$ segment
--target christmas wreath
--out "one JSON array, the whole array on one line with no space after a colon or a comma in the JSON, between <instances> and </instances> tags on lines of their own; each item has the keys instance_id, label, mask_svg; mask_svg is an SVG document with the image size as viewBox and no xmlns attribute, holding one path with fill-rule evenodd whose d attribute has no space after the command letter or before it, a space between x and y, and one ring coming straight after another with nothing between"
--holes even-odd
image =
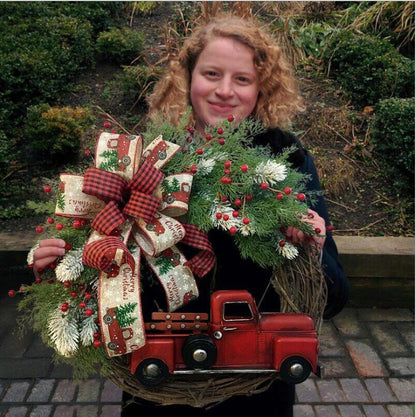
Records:
<instances>
[{"instance_id":1,"label":"christmas wreath","mask_svg":"<svg viewBox=\"0 0 416 417\"><path fill-rule=\"evenodd\" d=\"M193 127L186 126L186 116L177 127L161 121L149 124L144 135L132 135L119 125L119 131L108 131L111 126L107 120L97 142L93 167L88 168L83 175L61 174L59 184L54 194L48 185L44 190L56 195L55 215L48 218L44 225L36 227L41 239L56 237L66 241L66 254L44 270L32 285L22 286L18 292L24 295L19 304L19 310L25 313L20 319L40 333L44 342L53 348L57 359L72 365L75 377L85 377L99 370L103 376L110 377L134 395L164 403L176 402L195 404L195 395L191 393L191 400L177 395L181 382L176 379L176 394L163 402L163 391L138 389L133 377L123 365L125 355L145 344L141 297L140 281L150 274L156 276L166 295L166 310L175 311L199 296L196 277L204 276L214 267L215 257L206 233L215 227L231 234L242 256L275 271L271 283L281 296L283 308L287 311L308 312L319 322L325 299L325 286L314 249L292 245L285 237L284 228L290 225L311 234L320 232L301 220L307 212L307 200L312 201L316 195L304 191L308 176L292 169L287 160L293 148L275 157L267 147L251 147L252 138L265 129L259 121L247 120L238 124L231 115L227 120L199 135ZM107 324L115 311L120 327L131 327L133 333L123 347L112 343ZM221 396L241 393L241 386L248 393L265 381L257 378L247 385L238 379L229 393L221 387ZM176 246L177 242L192 246L198 253L189 261ZM38 246L37 242L28 255L28 264L33 265L33 252ZM218 400L198 398L198 406ZM189 392L189 381L183 384Z\"/></svg>"}]
</instances>

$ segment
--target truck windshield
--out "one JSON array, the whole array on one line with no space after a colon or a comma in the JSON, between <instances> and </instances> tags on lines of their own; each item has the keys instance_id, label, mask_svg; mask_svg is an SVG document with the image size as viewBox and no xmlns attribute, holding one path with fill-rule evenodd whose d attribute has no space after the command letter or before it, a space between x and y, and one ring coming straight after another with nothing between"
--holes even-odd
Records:
<instances>
[{"instance_id":1,"label":"truck windshield","mask_svg":"<svg viewBox=\"0 0 416 417\"><path fill-rule=\"evenodd\" d=\"M223 321L234 321L239 320L237 321L253 320L253 314L250 305L246 302L230 302L224 304L223 315Z\"/></svg>"}]
</instances>

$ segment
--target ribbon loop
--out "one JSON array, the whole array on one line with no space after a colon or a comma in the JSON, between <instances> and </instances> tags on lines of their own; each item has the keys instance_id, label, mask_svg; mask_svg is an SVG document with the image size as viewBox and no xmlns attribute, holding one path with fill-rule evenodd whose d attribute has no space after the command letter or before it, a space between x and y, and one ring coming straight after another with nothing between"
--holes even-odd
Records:
<instances>
[{"instance_id":1,"label":"ribbon loop","mask_svg":"<svg viewBox=\"0 0 416 417\"><path fill-rule=\"evenodd\" d=\"M126 219L122 212L120 210L118 206L114 201L110 201L95 217L91 225L93 229L97 231L101 234L107 235L111 235L115 229L121 225Z\"/></svg>"},{"instance_id":2,"label":"ribbon loop","mask_svg":"<svg viewBox=\"0 0 416 417\"><path fill-rule=\"evenodd\" d=\"M124 202L123 190L126 188L127 182L120 176L116 174L96 168L87 168L85 173L83 187L82 191L86 194L92 195L106 202L113 200L117 201L119 204Z\"/></svg>"},{"instance_id":3,"label":"ribbon loop","mask_svg":"<svg viewBox=\"0 0 416 417\"><path fill-rule=\"evenodd\" d=\"M128 185L128 188L136 190L145 194L152 194L156 188L163 179L164 178L164 174L152 165L145 161L144 161L140 167L138 171Z\"/></svg>"}]
</instances>

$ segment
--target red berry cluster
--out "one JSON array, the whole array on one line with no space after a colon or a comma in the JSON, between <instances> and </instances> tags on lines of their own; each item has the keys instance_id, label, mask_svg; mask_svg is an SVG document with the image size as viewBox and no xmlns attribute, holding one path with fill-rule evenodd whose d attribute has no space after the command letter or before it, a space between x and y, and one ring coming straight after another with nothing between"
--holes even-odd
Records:
<instances>
[{"instance_id":1,"label":"red berry cluster","mask_svg":"<svg viewBox=\"0 0 416 417\"><path fill-rule=\"evenodd\" d=\"M215 132L215 136L211 133L206 133L204 137L206 142L200 146L195 152L199 156L204 154L206 149L212 146L213 144L217 143L222 146L225 145L226 142L223 136L225 132L223 128L219 127ZM195 127L187 127L186 129L190 135L187 138L187 142L190 143L194 141L192 136L195 132ZM190 168L190 172L194 175L197 171L197 165L193 164ZM232 123L235 119L233 115L229 115L227 119L228 122ZM187 147L185 147L183 151L187 151Z\"/></svg>"}]
</instances>

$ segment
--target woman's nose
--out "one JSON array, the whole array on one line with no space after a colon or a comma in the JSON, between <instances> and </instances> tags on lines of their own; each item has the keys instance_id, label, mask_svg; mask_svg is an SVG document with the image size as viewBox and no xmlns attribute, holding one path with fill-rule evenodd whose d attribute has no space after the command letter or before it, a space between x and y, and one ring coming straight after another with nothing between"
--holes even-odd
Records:
<instances>
[{"instance_id":1,"label":"woman's nose","mask_svg":"<svg viewBox=\"0 0 416 417\"><path fill-rule=\"evenodd\" d=\"M219 96L224 98L232 96L234 92L232 80L226 77L223 77L219 82L216 89L216 94Z\"/></svg>"}]
</instances>

